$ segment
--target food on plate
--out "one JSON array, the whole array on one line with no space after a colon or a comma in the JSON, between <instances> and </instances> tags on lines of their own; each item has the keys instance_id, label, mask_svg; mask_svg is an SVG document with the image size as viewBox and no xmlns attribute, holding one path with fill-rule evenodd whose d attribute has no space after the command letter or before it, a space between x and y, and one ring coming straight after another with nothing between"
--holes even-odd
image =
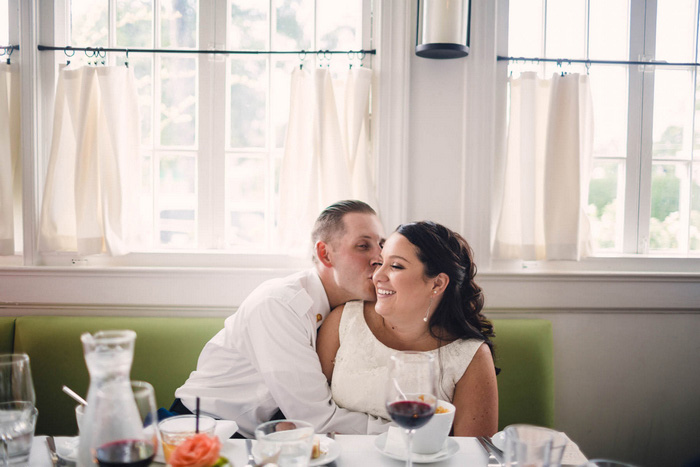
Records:
<instances>
[{"instance_id":1,"label":"food on plate","mask_svg":"<svg viewBox=\"0 0 700 467\"><path fill-rule=\"evenodd\" d=\"M441 406L438 406L436 409L435 414L449 413L449 409L446 408Z\"/></svg>"},{"instance_id":2,"label":"food on plate","mask_svg":"<svg viewBox=\"0 0 700 467\"><path fill-rule=\"evenodd\" d=\"M312 445L311 459L316 459L320 457L322 453L321 451L320 442L320 438L316 436L314 438L313 447Z\"/></svg>"}]
</instances>

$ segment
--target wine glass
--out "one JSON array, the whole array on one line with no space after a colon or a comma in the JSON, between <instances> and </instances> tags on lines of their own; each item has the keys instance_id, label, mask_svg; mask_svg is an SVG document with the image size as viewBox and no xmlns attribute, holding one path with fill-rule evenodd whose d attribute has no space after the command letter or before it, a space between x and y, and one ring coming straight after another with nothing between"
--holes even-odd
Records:
<instances>
[{"instance_id":1,"label":"wine glass","mask_svg":"<svg viewBox=\"0 0 700 467\"><path fill-rule=\"evenodd\" d=\"M393 421L406 430L406 467L412 467L412 441L415 430L427 424L435 412L437 401L435 385L436 378L435 359L434 355L422 352L403 351L392 355L389 364L389 374L386 397L386 404L387 410Z\"/></svg>"},{"instance_id":2,"label":"wine glass","mask_svg":"<svg viewBox=\"0 0 700 467\"><path fill-rule=\"evenodd\" d=\"M28 355L24 354L2 354L0 358L0 465L6 466L10 464L28 462L37 416L37 410L34 406L35 402L35 396Z\"/></svg>"},{"instance_id":3,"label":"wine glass","mask_svg":"<svg viewBox=\"0 0 700 467\"><path fill-rule=\"evenodd\" d=\"M153 387L149 383L140 381L131 381L130 384L107 385L97 391L95 402L95 423L91 440L91 452L96 462L102 467L130 466L137 467L146 467L153 461L158 445L157 414Z\"/></svg>"}]
</instances>

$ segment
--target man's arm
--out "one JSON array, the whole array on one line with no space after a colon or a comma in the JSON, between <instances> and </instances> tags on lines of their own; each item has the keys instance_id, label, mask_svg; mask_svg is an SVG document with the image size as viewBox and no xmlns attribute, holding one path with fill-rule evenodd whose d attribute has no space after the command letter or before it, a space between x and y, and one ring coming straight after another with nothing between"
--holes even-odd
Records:
<instances>
[{"instance_id":1,"label":"man's arm","mask_svg":"<svg viewBox=\"0 0 700 467\"><path fill-rule=\"evenodd\" d=\"M306 313L300 316L285 303L273 298L268 298L261 302L247 317L243 341L239 345L262 376L268 388L279 407L287 418L304 420L313 424L319 433L333 431L352 434L375 434L387 431L389 422L364 413L354 412L339 408L332 400L331 393L313 345L311 333L315 332L315 323L310 323Z\"/></svg>"}]
</instances>

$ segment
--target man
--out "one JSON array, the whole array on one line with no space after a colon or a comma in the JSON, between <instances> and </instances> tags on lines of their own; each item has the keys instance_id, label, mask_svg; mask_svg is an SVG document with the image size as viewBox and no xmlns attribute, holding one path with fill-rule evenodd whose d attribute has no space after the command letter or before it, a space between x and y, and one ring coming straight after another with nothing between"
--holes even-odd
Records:
<instances>
[{"instance_id":1,"label":"man","mask_svg":"<svg viewBox=\"0 0 700 467\"><path fill-rule=\"evenodd\" d=\"M177 398L172 410L183 412L195 411L196 397L200 397L200 411L218 418L234 420L239 424L239 434L253 438L255 426L274 418L300 419L312 423L318 433L334 431L343 433L374 434L388 430L387 422L363 413L350 412L335 405L315 351L317 330L332 308L353 299L376 300L372 276L384 239L383 230L374 210L365 203L350 200L338 202L324 210L317 219L312 234L315 268L283 278L267 281L258 287L244 301L236 312L226 320L224 328L206 344L198 360L197 368L175 394Z\"/></svg>"}]
</instances>

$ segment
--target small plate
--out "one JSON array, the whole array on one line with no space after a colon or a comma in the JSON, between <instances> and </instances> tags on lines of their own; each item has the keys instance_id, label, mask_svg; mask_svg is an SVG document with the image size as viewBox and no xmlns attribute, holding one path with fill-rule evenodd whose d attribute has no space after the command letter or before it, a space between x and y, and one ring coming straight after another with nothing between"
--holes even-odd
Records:
<instances>
[{"instance_id":1,"label":"small plate","mask_svg":"<svg viewBox=\"0 0 700 467\"><path fill-rule=\"evenodd\" d=\"M503 451L505 451L505 435L504 431L499 431L492 436L492 443L497 447Z\"/></svg>"},{"instance_id":2,"label":"small plate","mask_svg":"<svg viewBox=\"0 0 700 467\"><path fill-rule=\"evenodd\" d=\"M57 454L64 466L72 466L76 465L78 452L79 437L54 437Z\"/></svg>"},{"instance_id":3,"label":"small plate","mask_svg":"<svg viewBox=\"0 0 700 467\"><path fill-rule=\"evenodd\" d=\"M417 463L427 463L438 462L450 458L460 450L459 444L453 439L448 437L446 445L442 450L434 454L423 454L413 453L412 458L412 462ZM382 433L375 438L374 446L379 452L388 457L401 461L406 461L406 455L397 455L390 452L386 452L384 448L386 444L388 433Z\"/></svg>"},{"instance_id":4,"label":"small plate","mask_svg":"<svg viewBox=\"0 0 700 467\"><path fill-rule=\"evenodd\" d=\"M316 435L319 437L321 454L318 458L310 460L308 466L313 467L325 465L335 460L339 457L341 450L340 445L334 440L322 435ZM252 453L256 462L260 462L261 458L259 451L257 442L254 442Z\"/></svg>"}]
</instances>

